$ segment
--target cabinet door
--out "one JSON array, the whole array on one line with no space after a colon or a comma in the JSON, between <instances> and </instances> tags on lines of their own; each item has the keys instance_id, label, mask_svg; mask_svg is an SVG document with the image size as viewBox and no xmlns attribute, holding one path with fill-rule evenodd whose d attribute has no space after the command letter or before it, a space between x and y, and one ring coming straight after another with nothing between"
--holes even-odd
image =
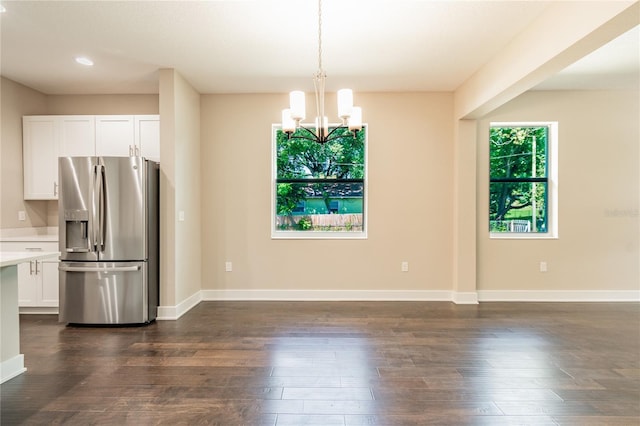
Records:
<instances>
[{"instance_id":1,"label":"cabinet door","mask_svg":"<svg viewBox=\"0 0 640 426\"><path fill-rule=\"evenodd\" d=\"M101 156L135 156L134 118L131 116L119 116L96 116L96 155Z\"/></svg>"},{"instance_id":2,"label":"cabinet door","mask_svg":"<svg viewBox=\"0 0 640 426\"><path fill-rule=\"evenodd\" d=\"M95 124L93 116L80 116L59 116L60 124L60 156L95 156Z\"/></svg>"},{"instance_id":3,"label":"cabinet door","mask_svg":"<svg viewBox=\"0 0 640 426\"><path fill-rule=\"evenodd\" d=\"M22 263L17 265L18 273L18 301L19 307L58 307L58 284L59 280L58 265L58 256L52 256L52 257L30 262ZM16 251L53 252L58 251L58 241L4 241L0 243L0 250L5 251Z\"/></svg>"},{"instance_id":4,"label":"cabinet door","mask_svg":"<svg viewBox=\"0 0 640 426\"><path fill-rule=\"evenodd\" d=\"M25 200L45 200L57 199L58 195L57 190L57 158L59 154L58 123L55 117L45 116L24 116L23 121L23 173L24 181L23 194Z\"/></svg>"},{"instance_id":5,"label":"cabinet door","mask_svg":"<svg viewBox=\"0 0 640 426\"><path fill-rule=\"evenodd\" d=\"M39 279L40 291L39 306L54 307L58 307L59 301L59 270L58 272L59 261L55 258L39 260L40 267L39 270Z\"/></svg>"},{"instance_id":6,"label":"cabinet door","mask_svg":"<svg viewBox=\"0 0 640 426\"><path fill-rule=\"evenodd\" d=\"M135 117L135 133L136 139L135 143L139 150L139 155L148 159L160 162L160 124L158 115L140 115Z\"/></svg>"},{"instance_id":7,"label":"cabinet door","mask_svg":"<svg viewBox=\"0 0 640 426\"><path fill-rule=\"evenodd\" d=\"M22 263L17 265L18 275L18 303L19 307L33 307L38 306L39 278L35 271L37 266L36 261L29 261L31 262Z\"/></svg>"}]
</instances>

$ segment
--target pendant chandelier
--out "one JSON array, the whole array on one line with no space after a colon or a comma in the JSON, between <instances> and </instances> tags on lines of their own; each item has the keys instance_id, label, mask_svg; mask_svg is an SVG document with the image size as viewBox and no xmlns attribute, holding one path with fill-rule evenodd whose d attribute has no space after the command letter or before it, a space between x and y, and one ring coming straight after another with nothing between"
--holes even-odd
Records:
<instances>
[{"instance_id":1,"label":"pendant chandelier","mask_svg":"<svg viewBox=\"0 0 640 426\"><path fill-rule=\"evenodd\" d=\"M353 133L354 138L362 127L362 115L361 108L353 105L353 93L351 89L342 89L337 92L338 110L338 115L341 120L341 125L333 128L329 131L328 119L325 113L325 88L326 74L322 67L322 1L318 0L318 70L313 77L315 91L316 107L315 129L304 126L301 122L306 119L305 104L305 92L297 90L290 92L290 108L282 110L282 131L286 133L289 138L310 140L322 144L345 137L343 129L347 129ZM293 135L298 129L303 130L297 135Z\"/></svg>"}]
</instances>

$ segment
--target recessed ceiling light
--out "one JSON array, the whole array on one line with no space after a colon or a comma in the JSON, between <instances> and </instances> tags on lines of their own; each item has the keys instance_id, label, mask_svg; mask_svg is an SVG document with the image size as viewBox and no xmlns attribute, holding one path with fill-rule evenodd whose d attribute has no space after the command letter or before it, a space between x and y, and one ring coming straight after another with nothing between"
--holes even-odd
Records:
<instances>
[{"instance_id":1,"label":"recessed ceiling light","mask_svg":"<svg viewBox=\"0 0 640 426\"><path fill-rule=\"evenodd\" d=\"M92 60L86 57L76 57L75 60L78 63L85 66L93 66L94 64Z\"/></svg>"}]
</instances>

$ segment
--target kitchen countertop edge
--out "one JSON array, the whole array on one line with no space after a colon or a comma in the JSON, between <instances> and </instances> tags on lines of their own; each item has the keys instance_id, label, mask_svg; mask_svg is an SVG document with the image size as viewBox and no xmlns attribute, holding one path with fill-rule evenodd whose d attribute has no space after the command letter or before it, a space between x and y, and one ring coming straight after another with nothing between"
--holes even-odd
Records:
<instances>
[{"instance_id":1,"label":"kitchen countertop edge","mask_svg":"<svg viewBox=\"0 0 640 426\"><path fill-rule=\"evenodd\" d=\"M51 251L53 252L0 252L0 267L11 266L35 260L47 258L60 255L60 252Z\"/></svg>"}]
</instances>

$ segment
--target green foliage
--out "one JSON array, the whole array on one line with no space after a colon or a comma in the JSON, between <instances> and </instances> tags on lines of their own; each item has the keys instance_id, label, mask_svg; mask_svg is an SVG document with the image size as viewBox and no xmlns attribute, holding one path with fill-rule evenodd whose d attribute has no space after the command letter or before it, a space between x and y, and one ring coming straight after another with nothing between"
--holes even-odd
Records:
<instances>
[{"instance_id":1,"label":"green foliage","mask_svg":"<svg viewBox=\"0 0 640 426\"><path fill-rule=\"evenodd\" d=\"M309 135L304 129L299 129L289 138L282 130L277 130L276 138L276 149L277 179L326 179L330 180L349 179L364 179L365 133L367 129L363 128L355 137L346 129L337 129L335 134L345 136L324 144L320 144L311 140L299 139L295 137ZM305 184L277 183L277 205L276 210L278 215L290 215L297 204L306 199ZM331 189L335 190L335 186L312 183L312 188L315 193L320 193L328 211L331 198Z\"/></svg>"},{"instance_id":2,"label":"green foliage","mask_svg":"<svg viewBox=\"0 0 640 426\"><path fill-rule=\"evenodd\" d=\"M310 217L308 216L304 216L298 221L297 226L299 230L310 230L312 227L312 221Z\"/></svg>"},{"instance_id":3,"label":"green foliage","mask_svg":"<svg viewBox=\"0 0 640 426\"><path fill-rule=\"evenodd\" d=\"M295 136L305 136L306 131L299 129L289 139L282 130L277 130L277 178L284 179L317 178L348 179L364 178L364 153L365 129L359 132L355 138L346 128L335 131L345 137L323 144L304 139L296 139Z\"/></svg>"},{"instance_id":4,"label":"green foliage","mask_svg":"<svg viewBox=\"0 0 640 426\"><path fill-rule=\"evenodd\" d=\"M491 127L490 132L490 178L514 179L538 177L547 177L548 127ZM530 217L536 216L536 228L543 231L546 227L546 199L547 187L545 183L520 182L490 182L490 220L497 221L522 217L516 211L527 208L531 213ZM537 208L535 212L531 211L533 205Z\"/></svg>"},{"instance_id":5,"label":"green foliage","mask_svg":"<svg viewBox=\"0 0 640 426\"><path fill-rule=\"evenodd\" d=\"M304 194L303 190L299 185L295 185L288 183L279 183L277 186L277 215L290 215L293 211L300 200L304 199Z\"/></svg>"}]
</instances>

